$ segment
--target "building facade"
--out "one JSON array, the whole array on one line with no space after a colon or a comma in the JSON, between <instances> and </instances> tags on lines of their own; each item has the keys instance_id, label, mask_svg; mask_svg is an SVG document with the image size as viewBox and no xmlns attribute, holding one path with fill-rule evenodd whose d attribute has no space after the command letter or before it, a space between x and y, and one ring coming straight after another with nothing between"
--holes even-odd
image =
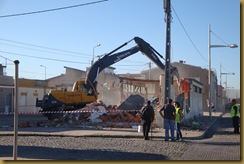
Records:
<instances>
[{"instance_id":1,"label":"building facade","mask_svg":"<svg viewBox=\"0 0 244 164\"><path fill-rule=\"evenodd\" d=\"M13 77L9 76L6 76L4 72L5 72L4 70L6 67L1 64L0 65L0 112L13 112L13 106L14 86L14 82Z\"/></svg>"},{"instance_id":2,"label":"building facade","mask_svg":"<svg viewBox=\"0 0 244 164\"><path fill-rule=\"evenodd\" d=\"M49 89L47 86L47 81L43 80L22 79L21 79L19 79L18 84L19 82L18 91L18 112L38 112L39 110L36 106L36 98L42 99L42 96L47 93Z\"/></svg>"}]
</instances>

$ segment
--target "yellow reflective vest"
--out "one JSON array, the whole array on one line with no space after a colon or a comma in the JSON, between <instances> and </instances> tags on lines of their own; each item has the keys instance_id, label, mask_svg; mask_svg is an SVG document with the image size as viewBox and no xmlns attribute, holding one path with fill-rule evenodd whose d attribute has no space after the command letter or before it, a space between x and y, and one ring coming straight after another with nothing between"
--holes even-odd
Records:
<instances>
[{"instance_id":1,"label":"yellow reflective vest","mask_svg":"<svg viewBox=\"0 0 244 164\"><path fill-rule=\"evenodd\" d=\"M175 123L180 122L180 117L181 117L179 112L180 108L176 108L176 112L175 115L176 113L175 118Z\"/></svg>"},{"instance_id":2,"label":"yellow reflective vest","mask_svg":"<svg viewBox=\"0 0 244 164\"><path fill-rule=\"evenodd\" d=\"M236 104L234 104L231 109L231 113L230 111L231 117L237 116L238 117L240 117L240 110L238 105ZM234 106L238 107L237 108L237 113L235 114Z\"/></svg>"}]
</instances>

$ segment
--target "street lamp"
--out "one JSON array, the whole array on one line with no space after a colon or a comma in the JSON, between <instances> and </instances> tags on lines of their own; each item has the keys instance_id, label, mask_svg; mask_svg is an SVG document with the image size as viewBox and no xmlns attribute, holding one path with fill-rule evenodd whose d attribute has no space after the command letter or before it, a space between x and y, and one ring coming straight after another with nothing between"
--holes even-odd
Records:
<instances>
[{"instance_id":1,"label":"street lamp","mask_svg":"<svg viewBox=\"0 0 244 164\"><path fill-rule=\"evenodd\" d=\"M94 49L102 44L99 44L93 47L93 58L91 64L91 66L94 62Z\"/></svg>"},{"instance_id":2,"label":"street lamp","mask_svg":"<svg viewBox=\"0 0 244 164\"><path fill-rule=\"evenodd\" d=\"M211 48L227 47L232 48L237 48L238 46L237 44L225 45L211 45L211 28L209 23L208 39L208 64L209 68L208 69L209 85L209 103L208 107L209 109L209 113L210 119L212 119L212 115L211 111L212 113L211 106L212 108L211 96L212 98L211 89Z\"/></svg>"},{"instance_id":3,"label":"street lamp","mask_svg":"<svg viewBox=\"0 0 244 164\"><path fill-rule=\"evenodd\" d=\"M45 68L45 79L46 81L46 66L42 65L40 65L40 66Z\"/></svg>"},{"instance_id":4,"label":"street lamp","mask_svg":"<svg viewBox=\"0 0 244 164\"><path fill-rule=\"evenodd\" d=\"M221 73L221 75L226 75L226 79L225 88L227 88L227 75L235 75L235 73Z\"/></svg>"},{"instance_id":5,"label":"street lamp","mask_svg":"<svg viewBox=\"0 0 244 164\"><path fill-rule=\"evenodd\" d=\"M221 68L222 66L220 62L220 84L221 90L220 94L221 92L220 99L221 110L223 113L223 108L222 97L223 99L222 95L223 97L222 90L222 75L226 75L226 78L225 89L227 89L227 75L235 75L235 73L222 73Z\"/></svg>"}]
</instances>

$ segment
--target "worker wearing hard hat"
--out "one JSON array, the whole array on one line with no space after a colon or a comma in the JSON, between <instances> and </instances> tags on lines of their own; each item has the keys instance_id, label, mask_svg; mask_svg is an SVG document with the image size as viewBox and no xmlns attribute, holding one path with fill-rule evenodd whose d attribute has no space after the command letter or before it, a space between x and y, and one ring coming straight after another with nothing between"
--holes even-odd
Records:
<instances>
[{"instance_id":1,"label":"worker wearing hard hat","mask_svg":"<svg viewBox=\"0 0 244 164\"><path fill-rule=\"evenodd\" d=\"M234 133L237 134L241 133L239 131L239 123L240 113L240 109L236 102L236 99L233 99L232 102L232 107L230 112L230 116L231 114L234 129Z\"/></svg>"}]
</instances>

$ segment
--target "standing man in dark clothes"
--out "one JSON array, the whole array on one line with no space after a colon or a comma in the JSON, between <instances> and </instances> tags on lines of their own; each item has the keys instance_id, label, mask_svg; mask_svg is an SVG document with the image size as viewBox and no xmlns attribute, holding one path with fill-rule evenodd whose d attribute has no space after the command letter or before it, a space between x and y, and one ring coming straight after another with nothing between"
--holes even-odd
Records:
<instances>
[{"instance_id":1,"label":"standing man in dark clothes","mask_svg":"<svg viewBox=\"0 0 244 164\"><path fill-rule=\"evenodd\" d=\"M145 140L149 140L149 139L148 135L150 130L151 124L154 120L154 117L155 115L153 107L151 106L151 102L149 101L147 101L147 105L143 108L141 112L141 116L143 123L143 135Z\"/></svg>"},{"instance_id":2,"label":"standing man in dark clothes","mask_svg":"<svg viewBox=\"0 0 244 164\"><path fill-rule=\"evenodd\" d=\"M239 124L240 110L238 105L237 104L235 99L233 99L232 102L232 106L230 114L231 114L233 125L234 129L234 133L237 134L239 134L240 133L239 128Z\"/></svg>"},{"instance_id":3,"label":"standing man in dark clothes","mask_svg":"<svg viewBox=\"0 0 244 164\"><path fill-rule=\"evenodd\" d=\"M159 112L162 117L164 118L165 134L165 141L168 141L169 139L169 128L171 132L171 140L174 141L175 141L174 134L174 123L176 110L174 106L172 104L172 99L168 99L167 102L167 104L162 107Z\"/></svg>"}]
</instances>

